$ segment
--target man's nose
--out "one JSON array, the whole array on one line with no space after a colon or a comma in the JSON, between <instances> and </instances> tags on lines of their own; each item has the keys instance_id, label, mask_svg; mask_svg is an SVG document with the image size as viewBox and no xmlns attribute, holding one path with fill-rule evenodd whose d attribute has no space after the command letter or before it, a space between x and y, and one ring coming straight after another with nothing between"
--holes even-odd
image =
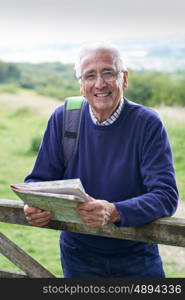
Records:
<instances>
[{"instance_id":1,"label":"man's nose","mask_svg":"<svg viewBox=\"0 0 185 300\"><path fill-rule=\"evenodd\" d=\"M104 80L101 76L102 75L97 75L95 83L95 87L99 89L104 88L102 87L106 86L106 82Z\"/></svg>"}]
</instances>

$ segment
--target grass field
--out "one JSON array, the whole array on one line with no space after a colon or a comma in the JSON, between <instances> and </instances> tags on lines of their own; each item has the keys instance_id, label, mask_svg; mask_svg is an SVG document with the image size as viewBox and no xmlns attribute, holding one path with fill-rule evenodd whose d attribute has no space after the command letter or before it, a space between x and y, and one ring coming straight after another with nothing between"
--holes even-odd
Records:
<instances>
[{"instance_id":1,"label":"grass field","mask_svg":"<svg viewBox=\"0 0 185 300\"><path fill-rule=\"evenodd\" d=\"M18 199L16 195L9 188L10 183L14 183L23 182L25 175L32 169L35 158L35 154L29 151L33 137L42 136L48 117L55 107L61 104L55 100L37 96L33 94L22 93L15 95L4 95L0 94L0 106L1 110L0 117L0 147L1 151L0 160L0 198L9 199ZM0 231L6 235L26 251L39 262L58 277L62 277L60 264L59 243L59 231L20 226L0 223ZM180 193L180 198L185 201L185 160L184 156L185 148L185 108L156 108L167 128L173 150L174 160L177 178L177 182ZM166 273L167 277L184 277L185 273L185 268L182 264L177 262L173 257L164 260ZM2 256L0 256L0 269L4 269L19 270ZM173 250L175 256L178 250L175 247L168 247Z\"/></svg>"},{"instance_id":2,"label":"grass field","mask_svg":"<svg viewBox=\"0 0 185 300\"><path fill-rule=\"evenodd\" d=\"M14 199L18 200L18 197L9 189L9 183L23 182L25 175L32 169L35 158L35 154L29 152L31 145L31 140L35 137L42 135L47 122L48 116L53 109L53 104L42 98L35 98L31 95L11 96L13 95L0 95L1 116L0 121L0 147L1 151L0 160L0 166L1 170L0 175L0 198L9 199ZM57 276L62 276L61 272L58 241L59 233L58 231L25 227L18 225L11 225L3 223L0 223L0 231L5 234L38 261ZM19 270L2 256L0 256L0 269L6 269ZM61 103L56 102L55 106L59 105Z\"/></svg>"}]
</instances>

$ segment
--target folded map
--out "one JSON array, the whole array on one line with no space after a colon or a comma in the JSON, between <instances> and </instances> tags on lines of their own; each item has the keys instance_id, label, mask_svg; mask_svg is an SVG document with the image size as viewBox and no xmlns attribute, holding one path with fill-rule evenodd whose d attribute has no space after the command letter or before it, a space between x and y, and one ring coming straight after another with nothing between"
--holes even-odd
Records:
<instances>
[{"instance_id":1,"label":"folded map","mask_svg":"<svg viewBox=\"0 0 185 300\"><path fill-rule=\"evenodd\" d=\"M22 201L30 206L38 207L43 210L47 210L51 211L53 215L52 219L61 221L79 223L83 223L82 219L79 216L76 211L78 203L87 201L86 194L80 179L69 179L65 180L47 181L39 182L35 182L12 184L10 185L11 189L15 192Z\"/></svg>"}]
</instances>

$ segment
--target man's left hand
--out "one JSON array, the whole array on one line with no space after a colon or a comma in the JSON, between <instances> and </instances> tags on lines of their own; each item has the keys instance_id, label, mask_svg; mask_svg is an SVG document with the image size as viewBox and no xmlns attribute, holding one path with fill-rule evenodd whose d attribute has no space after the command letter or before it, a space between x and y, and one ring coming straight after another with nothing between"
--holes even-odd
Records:
<instances>
[{"instance_id":1,"label":"man's left hand","mask_svg":"<svg viewBox=\"0 0 185 300\"><path fill-rule=\"evenodd\" d=\"M109 223L113 223L120 220L120 216L114 204L109 202L105 200L94 199L94 198L87 195L87 201L79 204L77 210L77 211L79 215L86 225L93 227L101 227Z\"/></svg>"}]
</instances>

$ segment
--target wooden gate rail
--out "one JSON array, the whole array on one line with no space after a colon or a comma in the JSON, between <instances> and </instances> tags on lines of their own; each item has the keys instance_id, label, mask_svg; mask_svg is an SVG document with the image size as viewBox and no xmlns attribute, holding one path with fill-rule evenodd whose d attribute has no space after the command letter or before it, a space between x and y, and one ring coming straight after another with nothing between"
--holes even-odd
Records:
<instances>
[{"instance_id":1,"label":"wooden gate rail","mask_svg":"<svg viewBox=\"0 0 185 300\"><path fill-rule=\"evenodd\" d=\"M26 275L18 272L14 272L7 270L5 270L1 269L0 272L0 278L30 278Z\"/></svg>"},{"instance_id":2,"label":"wooden gate rail","mask_svg":"<svg viewBox=\"0 0 185 300\"><path fill-rule=\"evenodd\" d=\"M55 277L54 275L47 270L30 256L24 251L20 248L3 234L0 231L0 252L5 256L12 262L22 270L24 271L26 275L30 278L34 277L41 278ZM2 270L1 269L1 274L3 274L3 278L5 276L4 272L7 272ZM22 274L18 274L19 278ZM15 272L14 275L15 277Z\"/></svg>"},{"instance_id":3,"label":"wooden gate rail","mask_svg":"<svg viewBox=\"0 0 185 300\"><path fill-rule=\"evenodd\" d=\"M52 221L44 228L59 230L64 230L74 232L83 233L114 238L125 239L145 242L161 244L183 247L185 247L185 218L165 217L145 225L134 227L118 227L114 225L107 225L101 228L94 228L81 224L66 222ZM14 200L0 199L0 222L5 222L15 224L26 225L31 226L27 222L24 216L23 211L23 202Z\"/></svg>"}]
</instances>

